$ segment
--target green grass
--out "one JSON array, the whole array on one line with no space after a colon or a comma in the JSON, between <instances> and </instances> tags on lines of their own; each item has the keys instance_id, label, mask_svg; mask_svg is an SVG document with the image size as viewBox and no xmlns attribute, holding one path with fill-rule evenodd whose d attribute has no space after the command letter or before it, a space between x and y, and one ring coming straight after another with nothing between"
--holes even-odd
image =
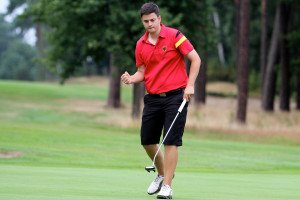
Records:
<instances>
[{"instance_id":1,"label":"green grass","mask_svg":"<svg viewBox=\"0 0 300 200\"><path fill-rule=\"evenodd\" d=\"M69 101L78 99L87 103L94 101L105 101L107 94L106 86L71 84L62 86L52 83L39 83L4 81L0 81L0 152L8 152L13 151L22 152L23 156L15 158L0 158L0 199L37 199L41 200L56 199L88 199L155 199L155 197L146 195L145 190L155 174L149 174L144 170L145 166L151 164L139 142L139 130L132 128L124 128L108 125L103 122L105 118L115 112L108 111L102 112L79 112L63 110ZM176 176L174 180L174 199L248 200L300 199L300 147L292 143L283 142L279 140L271 143L256 143L233 137L227 138L213 136L205 138L199 136L195 131L187 130L184 137L184 146L180 148L180 156ZM131 97L130 88L124 88L122 97L128 104Z\"/></svg>"},{"instance_id":2,"label":"green grass","mask_svg":"<svg viewBox=\"0 0 300 200\"><path fill-rule=\"evenodd\" d=\"M54 199L67 200L90 200L107 199L111 200L118 199L126 200L139 199L155 199L151 196L145 195L145 188L152 179L152 175L146 174L141 170L117 169L94 169L86 168L46 167L0 166L0 173L1 177L0 188L0 198L13 200L17 199L30 200L38 200L43 199L50 200ZM179 199L183 200L188 199L194 200L203 199L222 199L238 200L243 199L247 200L284 199L300 199L299 187L300 181L300 175L274 174L234 174L212 173L188 173L178 172L176 176L174 187L174 199Z\"/></svg>"}]
</instances>

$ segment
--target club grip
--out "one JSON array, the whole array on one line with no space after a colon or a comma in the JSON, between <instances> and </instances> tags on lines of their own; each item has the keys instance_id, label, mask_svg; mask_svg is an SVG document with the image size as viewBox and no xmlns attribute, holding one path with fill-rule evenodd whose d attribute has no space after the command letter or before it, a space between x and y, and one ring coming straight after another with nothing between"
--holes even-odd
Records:
<instances>
[{"instance_id":1,"label":"club grip","mask_svg":"<svg viewBox=\"0 0 300 200\"><path fill-rule=\"evenodd\" d=\"M179 112L181 113L187 101L185 100L187 99L184 99L179 108L178 111Z\"/></svg>"}]
</instances>

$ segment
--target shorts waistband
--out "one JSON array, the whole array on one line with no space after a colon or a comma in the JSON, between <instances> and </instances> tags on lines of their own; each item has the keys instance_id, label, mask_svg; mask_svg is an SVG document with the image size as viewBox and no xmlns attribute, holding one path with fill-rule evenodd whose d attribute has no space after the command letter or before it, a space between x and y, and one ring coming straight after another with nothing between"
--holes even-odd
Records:
<instances>
[{"instance_id":1,"label":"shorts waistband","mask_svg":"<svg viewBox=\"0 0 300 200\"><path fill-rule=\"evenodd\" d=\"M166 97L174 95L181 94L183 92L184 88L181 88L173 90L163 93L157 94L147 94L154 97Z\"/></svg>"}]
</instances>

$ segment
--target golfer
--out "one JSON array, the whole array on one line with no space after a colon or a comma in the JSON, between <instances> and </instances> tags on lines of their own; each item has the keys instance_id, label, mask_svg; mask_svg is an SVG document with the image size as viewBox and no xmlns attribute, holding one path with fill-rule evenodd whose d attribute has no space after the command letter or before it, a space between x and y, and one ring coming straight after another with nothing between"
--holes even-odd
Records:
<instances>
[{"instance_id":1,"label":"golfer","mask_svg":"<svg viewBox=\"0 0 300 200\"><path fill-rule=\"evenodd\" d=\"M126 72L121 76L122 82L126 84L132 84L144 81L147 93L144 97L144 106L141 129L141 143L152 161L157 150L161 135L163 130L165 135L173 120L183 99L190 100L194 93L194 84L200 68L201 61L199 56L188 39L178 30L168 27L161 23L161 18L158 5L151 3L145 3L141 8L140 12L141 20L146 31L144 35L137 41L135 54L137 70L132 76ZM164 143L164 154L159 152L155 161L158 174L155 179L150 185L147 191L149 195L157 194L157 199L172 199L172 181L175 171L178 159L178 147L182 145L182 138L186 121L187 109L187 103L182 112L178 117ZM186 57L191 63L189 76L187 76L184 59Z\"/></svg>"}]
</instances>

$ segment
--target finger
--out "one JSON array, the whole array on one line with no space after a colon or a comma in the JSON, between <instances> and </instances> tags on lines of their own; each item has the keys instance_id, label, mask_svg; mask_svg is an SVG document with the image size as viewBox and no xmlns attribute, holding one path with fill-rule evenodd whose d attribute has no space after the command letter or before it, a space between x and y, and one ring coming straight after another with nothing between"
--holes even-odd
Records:
<instances>
[{"instance_id":1,"label":"finger","mask_svg":"<svg viewBox=\"0 0 300 200\"><path fill-rule=\"evenodd\" d=\"M187 94L184 94L184 97L182 98L186 99L187 103L189 100L189 98Z\"/></svg>"}]
</instances>

